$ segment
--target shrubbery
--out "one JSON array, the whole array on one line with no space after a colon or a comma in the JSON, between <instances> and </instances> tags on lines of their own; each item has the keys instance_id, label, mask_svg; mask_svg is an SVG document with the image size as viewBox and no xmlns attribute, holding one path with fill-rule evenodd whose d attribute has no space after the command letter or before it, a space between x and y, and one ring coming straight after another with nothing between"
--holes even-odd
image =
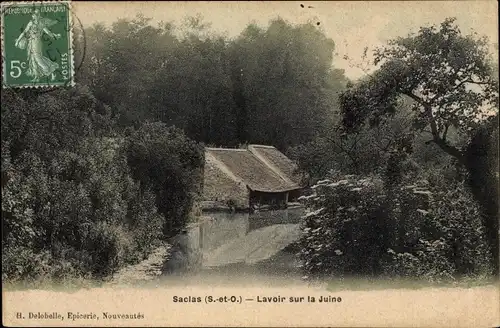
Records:
<instances>
[{"instance_id":1,"label":"shrubbery","mask_svg":"<svg viewBox=\"0 0 500 328\"><path fill-rule=\"evenodd\" d=\"M21 157L15 167L7 171L6 176L9 180L2 192L2 209L4 221L4 250L13 256L5 256L3 266L4 274L11 278L30 278L34 279L47 273L54 277L58 276L57 263L66 267L67 274L102 276L108 275L115 269L128 262L133 262L143 258L160 239L164 218L157 212L151 193L139 191L138 184L131 179L127 171L126 160L116 147L109 147L109 141L98 139L82 142L81 151L76 153L61 151L58 158L53 158L50 164L41 162L37 157ZM27 266L15 262L34 260L33 265ZM46 272L46 267L55 267ZM19 266L23 271L13 268Z\"/></svg>"},{"instance_id":2,"label":"shrubbery","mask_svg":"<svg viewBox=\"0 0 500 328\"><path fill-rule=\"evenodd\" d=\"M169 127L162 123L146 123L139 129L130 133L127 138L126 153L128 164L131 169L132 175L140 184L142 190L151 190L155 196L155 202L159 211L166 219L163 231L166 236L172 236L178 233L184 228L193 207L195 195L201 191L201 185L204 160L204 151L201 145L188 139L182 131L173 127Z\"/></svg>"},{"instance_id":3,"label":"shrubbery","mask_svg":"<svg viewBox=\"0 0 500 328\"><path fill-rule=\"evenodd\" d=\"M144 259L156 245L164 241L171 232L166 222L174 221L181 225L190 204L188 196L194 187L191 179L186 179L200 163L199 157L190 156L197 145L172 130L160 130L155 143L135 142L142 136L153 131L147 126L128 139L112 132L113 123L105 106L100 105L85 89L43 94L39 96L14 94L2 99L2 209L3 233L2 281L39 282L47 279L58 281L77 278L105 278L122 266ZM174 188L184 191L182 195L172 195ZM164 178L158 182L157 176L150 176L156 172ZM152 163L150 167L141 165L142 161ZM158 155L154 160L144 154ZM158 202L166 194L165 204ZM149 182L143 177L152 177ZM163 188L168 191L159 194Z\"/></svg>"},{"instance_id":4,"label":"shrubbery","mask_svg":"<svg viewBox=\"0 0 500 328\"><path fill-rule=\"evenodd\" d=\"M303 222L302 250L301 255L307 272L317 275L355 275L417 277L422 277L432 280L448 279L466 275L487 275L491 273L491 266L488 247L478 207L465 187L460 183L444 185L432 184L427 180L417 181L411 184L403 180L401 184L389 186L379 177L335 176L331 179L320 181L314 188L315 194L302 198L310 210Z\"/></svg>"}]
</instances>

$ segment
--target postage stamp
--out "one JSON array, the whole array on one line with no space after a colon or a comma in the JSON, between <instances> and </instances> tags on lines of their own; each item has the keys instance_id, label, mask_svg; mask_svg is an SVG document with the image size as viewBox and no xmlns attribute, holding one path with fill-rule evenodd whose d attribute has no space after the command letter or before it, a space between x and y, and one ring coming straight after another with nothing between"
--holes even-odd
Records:
<instances>
[{"instance_id":1,"label":"postage stamp","mask_svg":"<svg viewBox=\"0 0 500 328\"><path fill-rule=\"evenodd\" d=\"M18 88L68 86L74 85L74 70L73 47L71 24L70 3L66 1L56 2L8 3L2 4L2 44L3 78L2 83L4 88L13 87Z\"/></svg>"}]
</instances>

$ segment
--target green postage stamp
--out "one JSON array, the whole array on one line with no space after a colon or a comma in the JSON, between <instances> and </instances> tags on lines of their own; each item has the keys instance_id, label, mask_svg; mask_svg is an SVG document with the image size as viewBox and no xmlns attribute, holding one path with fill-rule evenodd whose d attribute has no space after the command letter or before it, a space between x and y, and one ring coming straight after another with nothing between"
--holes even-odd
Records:
<instances>
[{"instance_id":1,"label":"green postage stamp","mask_svg":"<svg viewBox=\"0 0 500 328\"><path fill-rule=\"evenodd\" d=\"M2 47L3 87L43 87L70 86L74 85L74 64L72 43L70 3L66 1L56 2L38 2L2 3L1 7L2 29Z\"/></svg>"}]
</instances>

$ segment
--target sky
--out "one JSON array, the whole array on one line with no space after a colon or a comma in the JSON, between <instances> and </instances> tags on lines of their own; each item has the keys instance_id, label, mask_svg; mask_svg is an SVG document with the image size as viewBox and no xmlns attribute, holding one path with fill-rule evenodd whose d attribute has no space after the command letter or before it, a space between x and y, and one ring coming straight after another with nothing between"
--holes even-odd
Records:
<instances>
[{"instance_id":1,"label":"sky","mask_svg":"<svg viewBox=\"0 0 500 328\"><path fill-rule=\"evenodd\" d=\"M334 59L334 67L344 69L347 77L356 79L364 75L363 71L355 66L362 64L360 60L364 47L372 49L395 37L407 35L411 32L416 32L420 26L438 24L448 17L455 17L462 32L467 34L473 30L490 38L493 55L498 59L498 33L497 0L471 0L469 1L327 1L323 2L309 1L298 2L278 1L271 2L257 1L217 1L139 2L110 2L72 1L73 12L85 28L97 22L110 24L120 18L134 18L138 13L151 18L153 23L164 21L179 25L185 17L200 14L206 22L210 22L212 30L235 38L250 22L265 27L270 20L279 16L291 23L320 22L319 26L327 36L335 41L337 54ZM346 54L351 60L343 60Z\"/></svg>"}]
</instances>

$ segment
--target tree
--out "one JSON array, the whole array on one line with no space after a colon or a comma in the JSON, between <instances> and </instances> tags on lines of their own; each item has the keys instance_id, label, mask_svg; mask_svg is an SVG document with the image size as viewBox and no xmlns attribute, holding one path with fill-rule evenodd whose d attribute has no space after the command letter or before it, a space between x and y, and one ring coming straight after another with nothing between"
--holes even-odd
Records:
<instances>
[{"instance_id":1,"label":"tree","mask_svg":"<svg viewBox=\"0 0 500 328\"><path fill-rule=\"evenodd\" d=\"M141 128L130 132L126 140L126 151L127 161L134 179L140 182L141 190L150 191L155 195L156 206L165 219L164 232L164 237L171 237L181 231L185 226L195 198L195 194L199 192L202 170L204 162L204 154L200 144L187 138L182 131L174 127L169 127L162 123L144 123Z\"/></svg>"},{"instance_id":2,"label":"tree","mask_svg":"<svg viewBox=\"0 0 500 328\"><path fill-rule=\"evenodd\" d=\"M473 175L477 167L469 165L468 148L454 142L448 137L453 130L468 142L482 127L487 118L497 114L498 100L498 81L493 75L494 68L489 57L487 38L479 38L476 34L463 35L455 24L455 19L449 18L438 26L422 27L417 34L391 40L387 46L376 49L374 64L380 66L378 70L344 92L340 98L343 117L343 124L347 131L356 131L367 122L372 126L376 126L385 118L394 114L398 109L398 102L405 96L413 101L412 108L415 114L413 125L414 131L419 134L430 133L431 139L426 143L433 143L469 171ZM492 259L498 268L498 218L496 214L485 219L490 244L493 250ZM476 198L483 199L488 196L475 194Z\"/></svg>"},{"instance_id":3,"label":"tree","mask_svg":"<svg viewBox=\"0 0 500 328\"><path fill-rule=\"evenodd\" d=\"M342 129L341 124L332 124L332 128L320 134L310 142L290 148L287 153L290 157L298 161L300 169L305 170L313 179L322 179L329 171L334 170L349 174L361 174L380 173L385 167L391 153L397 149L406 146L409 153L413 146L410 138L412 134L411 127L411 112L403 109L393 117L372 128L363 127L354 133L347 134Z\"/></svg>"},{"instance_id":4,"label":"tree","mask_svg":"<svg viewBox=\"0 0 500 328\"><path fill-rule=\"evenodd\" d=\"M188 17L180 27L176 28L171 24L161 24L156 27L151 26L149 19L139 16L132 20L118 20L109 28L102 25L95 25L86 31L89 41L86 49L86 58L79 77L82 83L87 83L97 98L111 107L121 127L133 126L138 127L146 120L159 121L183 129L188 137L197 141L219 146L234 147L248 142L271 144L284 150L288 147L312 140L318 131L327 129L332 110L336 106L337 94L346 83L342 70L332 69L334 44L315 24L292 25L281 19L272 20L266 30L251 24L234 40L214 33L201 17Z\"/></svg>"},{"instance_id":5,"label":"tree","mask_svg":"<svg viewBox=\"0 0 500 328\"><path fill-rule=\"evenodd\" d=\"M237 145L234 130L234 105L232 97L232 87L229 73L230 69L227 60L227 42L223 37L210 33L206 30L206 26L200 22L198 17L189 21L188 29L172 48L167 50L168 54L162 66L153 71L154 81L148 90L150 106L154 115L154 119L161 121L169 125L174 125L184 130L189 138L209 144L232 146Z\"/></svg>"},{"instance_id":6,"label":"tree","mask_svg":"<svg viewBox=\"0 0 500 328\"><path fill-rule=\"evenodd\" d=\"M344 93L341 98L345 126L352 129L358 127L369 117L373 123L377 123L383 115L394 114L399 96L410 97L414 102L413 110L418 113L415 122L415 127L422 132L429 127L432 139L441 149L461 162L464 162L464 153L449 143L447 139L448 132L451 126L466 133L478 127L478 122L494 112L498 104L498 84L492 76L493 69L488 56L488 41L484 38L477 39L474 35L462 36L457 26L453 24L455 19L447 19L439 27L423 27L418 34L390 41L388 46L376 50L374 64L382 63L380 69L371 76Z\"/></svg>"},{"instance_id":7,"label":"tree","mask_svg":"<svg viewBox=\"0 0 500 328\"><path fill-rule=\"evenodd\" d=\"M83 84L88 85L98 100L110 106L113 110L113 115L118 118L118 122L121 127L125 127L133 125L140 126L141 122L152 117L156 107L150 96L150 90L156 79L156 72L163 67L177 43L177 39L173 34L173 27L169 24L161 24L157 26L151 26L150 19L139 15L132 20L120 19L113 23L110 28L100 24L96 24L84 31L87 39L85 58L79 77Z\"/></svg>"},{"instance_id":8,"label":"tree","mask_svg":"<svg viewBox=\"0 0 500 328\"><path fill-rule=\"evenodd\" d=\"M233 97L237 107L237 131L240 143L250 142L272 144L283 150L288 147L311 141L318 132L327 128L328 116L335 105L336 93L343 85L343 72L332 69L333 52L335 47L333 40L327 38L321 30L311 23L294 26L281 19L272 20L266 30L250 24L230 46L230 61L232 69Z\"/></svg>"}]
</instances>

